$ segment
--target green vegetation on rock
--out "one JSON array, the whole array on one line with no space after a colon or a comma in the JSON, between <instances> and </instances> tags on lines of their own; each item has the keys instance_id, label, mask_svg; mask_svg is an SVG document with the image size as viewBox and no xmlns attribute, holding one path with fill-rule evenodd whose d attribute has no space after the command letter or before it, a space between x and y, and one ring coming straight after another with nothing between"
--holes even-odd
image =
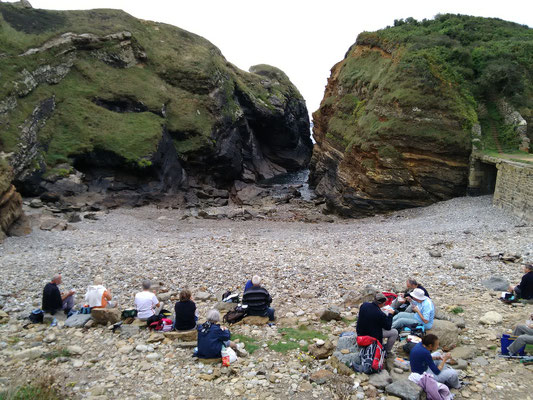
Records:
<instances>
[{"instance_id":1,"label":"green vegetation on rock","mask_svg":"<svg viewBox=\"0 0 533 400\"><path fill-rule=\"evenodd\" d=\"M47 170L61 163L73 163L76 158L95 151L103 152L121 160L126 167L145 168L156 151L165 127L181 160L188 161L214 154L217 140L216 133L244 116L242 101L250 108L281 113L290 101L303 99L286 75L277 68L266 65L253 66L250 73L243 71L226 61L219 50L204 38L170 25L137 19L120 10L54 11L28 9L0 2L0 131L0 150L9 153L15 151L20 140L21 128L41 101L53 97L55 101L55 110L38 133L38 139ZM16 101L16 107L8 107L10 102Z\"/></svg>"}]
</instances>

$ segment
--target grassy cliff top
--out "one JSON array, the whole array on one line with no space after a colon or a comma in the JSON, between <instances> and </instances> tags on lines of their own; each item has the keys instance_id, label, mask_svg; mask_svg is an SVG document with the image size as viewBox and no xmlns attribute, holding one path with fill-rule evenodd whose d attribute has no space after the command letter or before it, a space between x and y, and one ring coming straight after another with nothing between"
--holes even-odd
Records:
<instances>
[{"instance_id":1,"label":"grassy cliff top","mask_svg":"<svg viewBox=\"0 0 533 400\"><path fill-rule=\"evenodd\" d=\"M241 115L234 94L237 89L255 106L274 112L291 98L303 98L282 71L270 66L257 66L250 72L240 70L225 59L218 48L202 37L171 25L137 19L120 10L102 9L83 11L52 11L36 9L26 9L10 3L0 3L0 104L11 96L17 97L17 107L4 116L0 115L0 150L10 152L15 150L19 139L20 127L40 101L53 96L57 104L55 112L39 134L39 139L46 150L44 158L49 167L69 160L74 156L97 148L114 152L129 162L141 163L155 151L163 126L176 133L174 143L177 151L184 159L213 148L215 139L211 136L222 119L233 120ZM102 41L97 49L91 45L72 50L71 43L20 56L32 49L37 49L58 39L66 33L95 35L101 37L128 31L127 40ZM43 66L55 67L70 62L68 74L58 82L41 82L27 94L20 95L21 82ZM112 60L125 54L125 44L142 54L142 59L125 67L118 67L102 61L102 56ZM116 113L97 105L117 99L143 105L141 112Z\"/></svg>"},{"instance_id":2,"label":"grassy cliff top","mask_svg":"<svg viewBox=\"0 0 533 400\"><path fill-rule=\"evenodd\" d=\"M373 32L364 32L359 35L356 44L379 47L391 53L399 51L405 52L402 61L404 67L417 69L423 71L431 64L438 64L441 72L450 82L465 84L476 98L504 95L516 105L525 105L531 108L533 100L533 28L499 19L450 14L437 15L435 19L418 21L412 18L396 20L394 26Z\"/></svg>"}]
</instances>

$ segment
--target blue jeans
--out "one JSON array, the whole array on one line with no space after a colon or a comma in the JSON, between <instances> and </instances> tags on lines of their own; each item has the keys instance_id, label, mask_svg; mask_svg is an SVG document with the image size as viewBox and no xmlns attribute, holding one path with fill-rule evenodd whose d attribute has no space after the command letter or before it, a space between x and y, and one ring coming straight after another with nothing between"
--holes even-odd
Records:
<instances>
[{"instance_id":1,"label":"blue jeans","mask_svg":"<svg viewBox=\"0 0 533 400\"><path fill-rule=\"evenodd\" d=\"M402 330L404 327L408 327L414 324L423 324L416 318L414 313L405 312L401 312L399 313L393 317L392 329Z\"/></svg>"}]
</instances>

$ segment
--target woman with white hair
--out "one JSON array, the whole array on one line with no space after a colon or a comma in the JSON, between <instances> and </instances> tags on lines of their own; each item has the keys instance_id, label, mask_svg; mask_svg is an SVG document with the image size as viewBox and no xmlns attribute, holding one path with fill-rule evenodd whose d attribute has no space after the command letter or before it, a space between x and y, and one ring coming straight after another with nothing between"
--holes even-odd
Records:
<instances>
[{"instance_id":1,"label":"woman with white hair","mask_svg":"<svg viewBox=\"0 0 533 400\"><path fill-rule=\"evenodd\" d=\"M197 326L198 332L197 357L202 358L220 358L222 349L223 346L235 348L236 347L234 343L230 341L230 331L225 327L221 327L218 323L220 320L220 314L216 309L211 309L207 314L207 320L204 324Z\"/></svg>"},{"instance_id":2,"label":"woman with white hair","mask_svg":"<svg viewBox=\"0 0 533 400\"><path fill-rule=\"evenodd\" d=\"M103 279L99 276L95 276L93 284L89 286L85 296L86 305L91 308L100 308L113 307L117 305L111 302L112 296L110 292L103 286Z\"/></svg>"}]
</instances>

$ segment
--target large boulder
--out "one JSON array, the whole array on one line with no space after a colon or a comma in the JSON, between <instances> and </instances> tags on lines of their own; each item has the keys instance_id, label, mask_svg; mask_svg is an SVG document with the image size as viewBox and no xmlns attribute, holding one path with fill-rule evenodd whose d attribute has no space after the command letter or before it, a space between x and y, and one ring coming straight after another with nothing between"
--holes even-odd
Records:
<instances>
[{"instance_id":1,"label":"large boulder","mask_svg":"<svg viewBox=\"0 0 533 400\"><path fill-rule=\"evenodd\" d=\"M423 389L415 383L407 379L403 379L392 383L386 386L385 390L387 394L398 397L403 400L422 400L424 393Z\"/></svg>"},{"instance_id":2,"label":"large boulder","mask_svg":"<svg viewBox=\"0 0 533 400\"><path fill-rule=\"evenodd\" d=\"M91 314L75 314L68 318L67 319L63 324L67 327L80 328L84 327L87 322L92 318Z\"/></svg>"},{"instance_id":3,"label":"large boulder","mask_svg":"<svg viewBox=\"0 0 533 400\"><path fill-rule=\"evenodd\" d=\"M456 347L459 343L459 330L456 325L452 322L443 320L434 320L433 327L426 333L431 333L436 335L439 339L441 347L446 351L448 351Z\"/></svg>"},{"instance_id":4,"label":"large boulder","mask_svg":"<svg viewBox=\"0 0 533 400\"><path fill-rule=\"evenodd\" d=\"M479 319L480 323L486 325L493 325L501 323L503 319L502 315L497 312L493 311L488 311Z\"/></svg>"},{"instance_id":5,"label":"large boulder","mask_svg":"<svg viewBox=\"0 0 533 400\"><path fill-rule=\"evenodd\" d=\"M333 353L334 347L332 343L328 340L322 344L316 343L309 345L308 350L310 354L311 355L317 359L325 359L332 355Z\"/></svg>"},{"instance_id":6,"label":"large boulder","mask_svg":"<svg viewBox=\"0 0 533 400\"><path fill-rule=\"evenodd\" d=\"M268 317L256 316L247 316L242 319L242 320L238 322L238 324L257 325L265 325L269 323L269 319Z\"/></svg>"},{"instance_id":7,"label":"large boulder","mask_svg":"<svg viewBox=\"0 0 533 400\"><path fill-rule=\"evenodd\" d=\"M336 320L339 321L342 319L340 310L338 307L334 306L330 306L323 310L320 315L320 319L326 321Z\"/></svg>"},{"instance_id":8,"label":"large boulder","mask_svg":"<svg viewBox=\"0 0 533 400\"><path fill-rule=\"evenodd\" d=\"M115 308L93 308L90 315L91 315L96 324L106 325L111 324L115 324L121 320L121 313L119 309Z\"/></svg>"},{"instance_id":9,"label":"large boulder","mask_svg":"<svg viewBox=\"0 0 533 400\"><path fill-rule=\"evenodd\" d=\"M493 276L488 279L481 281L482 285L489 289L496 291L507 291L509 287L509 281L508 281L504 278L496 276Z\"/></svg>"},{"instance_id":10,"label":"large boulder","mask_svg":"<svg viewBox=\"0 0 533 400\"><path fill-rule=\"evenodd\" d=\"M197 341L198 337L198 331L195 329L192 330L186 331L176 331L164 332L164 337L169 339L174 340L185 342Z\"/></svg>"},{"instance_id":11,"label":"large boulder","mask_svg":"<svg viewBox=\"0 0 533 400\"><path fill-rule=\"evenodd\" d=\"M376 374L372 374L369 379L369 384L379 389L383 389L390 384L393 380L388 371L384 370L382 370L382 371Z\"/></svg>"}]
</instances>

